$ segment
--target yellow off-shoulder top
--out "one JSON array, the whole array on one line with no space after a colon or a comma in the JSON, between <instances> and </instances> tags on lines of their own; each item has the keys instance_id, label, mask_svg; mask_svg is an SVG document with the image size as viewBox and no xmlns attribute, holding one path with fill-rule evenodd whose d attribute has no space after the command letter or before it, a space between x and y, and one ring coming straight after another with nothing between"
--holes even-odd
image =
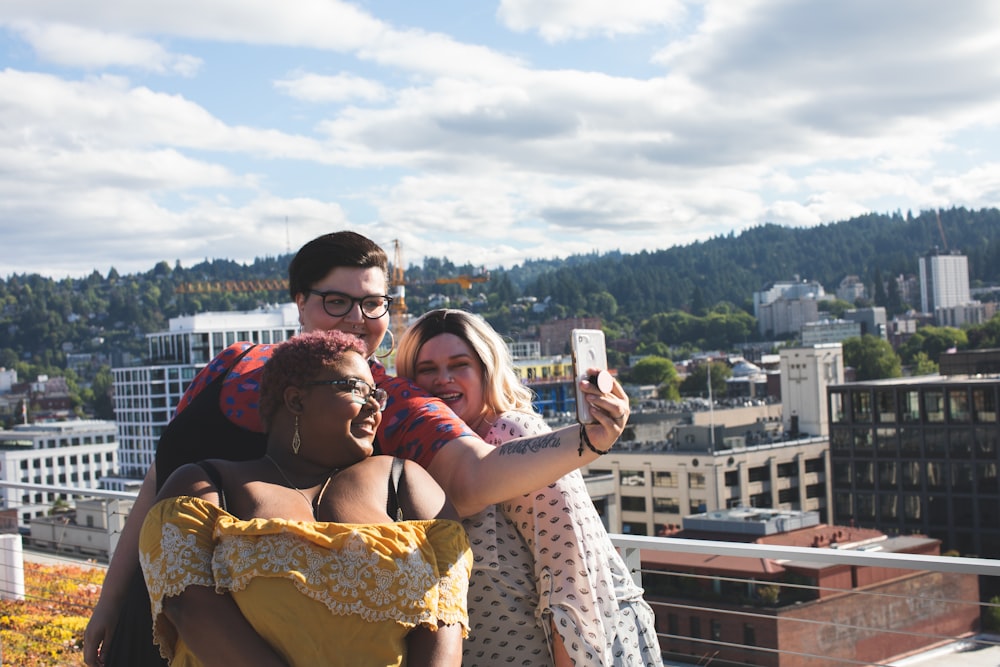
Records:
<instances>
[{"instance_id":1,"label":"yellow off-shoulder top","mask_svg":"<svg viewBox=\"0 0 1000 667\"><path fill-rule=\"evenodd\" d=\"M140 563L149 589L154 623L153 638L173 667L201 667L163 612L163 598L177 595L190 585L213 587L218 593L228 592L255 630L294 667L321 665L405 665L405 635L417 625L462 624L464 637L468 635L467 591L472 559L468 539L460 523L447 520L406 521L382 524L351 524L263 519L241 520L212 504L190 496L159 501L146 516L140 536Z\"/></svg>"}]
</instances>

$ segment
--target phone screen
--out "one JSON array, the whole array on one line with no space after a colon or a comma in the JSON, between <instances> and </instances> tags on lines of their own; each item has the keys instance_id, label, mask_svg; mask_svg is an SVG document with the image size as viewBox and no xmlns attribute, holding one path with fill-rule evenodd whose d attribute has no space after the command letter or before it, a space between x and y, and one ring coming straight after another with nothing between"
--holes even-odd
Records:
<instances>
[{"instance_id":1,"label":"phone screen","mask_svg":"<svg viewBox=\"0 0 1000 667\"><path fill-rule=\"evenodd\" d=\"M592 329L573 329L571 333L571 348L575 379L576 404L577 418L580 423L586 424L595 422L591 414L589 407L579 386L579 380L587 379L589 369L607 370L607 358L604 331Z\"/></svg>"}]
</instances>

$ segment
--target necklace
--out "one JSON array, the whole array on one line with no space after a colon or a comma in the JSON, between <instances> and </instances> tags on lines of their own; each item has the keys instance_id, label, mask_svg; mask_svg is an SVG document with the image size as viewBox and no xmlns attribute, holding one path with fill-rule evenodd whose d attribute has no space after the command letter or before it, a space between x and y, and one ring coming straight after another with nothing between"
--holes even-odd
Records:
<instances>
[{"instance_id":1,"label":"necklace","mask_svg":"<svg viewBox=\"0 0 1000 667\"><path fill-rule=\"evenodd\" d=\"M269 454L265 453L264 457L271 463L289 487L294 490L305 500L312 510L312 515L316 518L319 505L323 495L334 475L340 471L338 467L331 471L322 486L314 501L310 501L303 491L303 490L293 484L283 469Z\"/></svg>"}]
</instances>

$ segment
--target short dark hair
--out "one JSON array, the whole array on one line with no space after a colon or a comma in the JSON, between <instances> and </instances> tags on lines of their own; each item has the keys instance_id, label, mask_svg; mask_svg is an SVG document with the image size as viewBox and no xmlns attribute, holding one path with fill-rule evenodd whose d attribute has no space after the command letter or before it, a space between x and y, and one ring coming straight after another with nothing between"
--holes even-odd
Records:
<instances>
[{"instance_id":1,"label":"short dark hair","mask_svg":"<svg viewBox=\"0 0 1000 667\"><path fill-rule=\"evenodd\" d=\"M324 367L341 359L346 352L355 351L364 359L367 355L367 348L361 339L337 330L301 333L272 348L270 357L264 366L260 384L259 411L262 422L268 428L274 415L281 406L285 389L290 386L300 386L317 377Z\"/></svg>"},{"instance_id":2,"label":"short dark hair","mask_svg":"<svg viewBox=\"0 0 1000 667\"><path fill-rule=\"evenodd\" d=\"M290 262L288 284L291 299L295 301L298 294L307 294L312 287L334 269L340 267L363 268L379 268L385 275L387 285L389 281L387 255L381 247L363 235L350 231L339 231L320 236L304 244Z\"/></svg>"}]
</instances>

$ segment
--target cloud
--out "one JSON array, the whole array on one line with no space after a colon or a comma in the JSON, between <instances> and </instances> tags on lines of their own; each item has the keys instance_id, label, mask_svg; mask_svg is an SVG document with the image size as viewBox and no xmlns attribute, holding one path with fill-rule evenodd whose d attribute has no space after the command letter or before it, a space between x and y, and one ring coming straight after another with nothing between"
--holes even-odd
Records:
<instances>
[{"instance_id":1,"label":"cloud","mask_svg":"<svg viewBox=\"0 0 1000 667\"><path fill-rule=\"evenodd\" d=\"M357 100L365 102L378 102L387 98L388 92L380 82L346 73L341 73L334 76L323 76L315 74L301 73L290 78L275 82L275 87L296 99L311 102L328 102L339 103Z\"/></svg>"},{"instance_id":2,"label":"cloud","mask_svg":"<svg viewBox=\"0 0 1000 667\"><path fill-rule=\"evenodd\" d=\"M14 27L26 42L30 44L40 59L54 64L93 70L115 66L140 69L162 74L172 73L187 77L194 76L203 62L195 56L169 53L155 41L65 24L20 23Z\"/></svg>"},{"instance_id":3,"label":"cloud","mask_svg":"<svg viewBox=\"0 0 1000 667\"><path fill-rule=\"evenodd\" d=\"M496 13L502 24L517 32L537 31L547 42L555 42L592 37L597 35L610 37L640 33L676 23L686 15L684 3L676 0L631 0L627 2L608 2L604 0L502 0Z\"/></svg>"}]
</instances>

